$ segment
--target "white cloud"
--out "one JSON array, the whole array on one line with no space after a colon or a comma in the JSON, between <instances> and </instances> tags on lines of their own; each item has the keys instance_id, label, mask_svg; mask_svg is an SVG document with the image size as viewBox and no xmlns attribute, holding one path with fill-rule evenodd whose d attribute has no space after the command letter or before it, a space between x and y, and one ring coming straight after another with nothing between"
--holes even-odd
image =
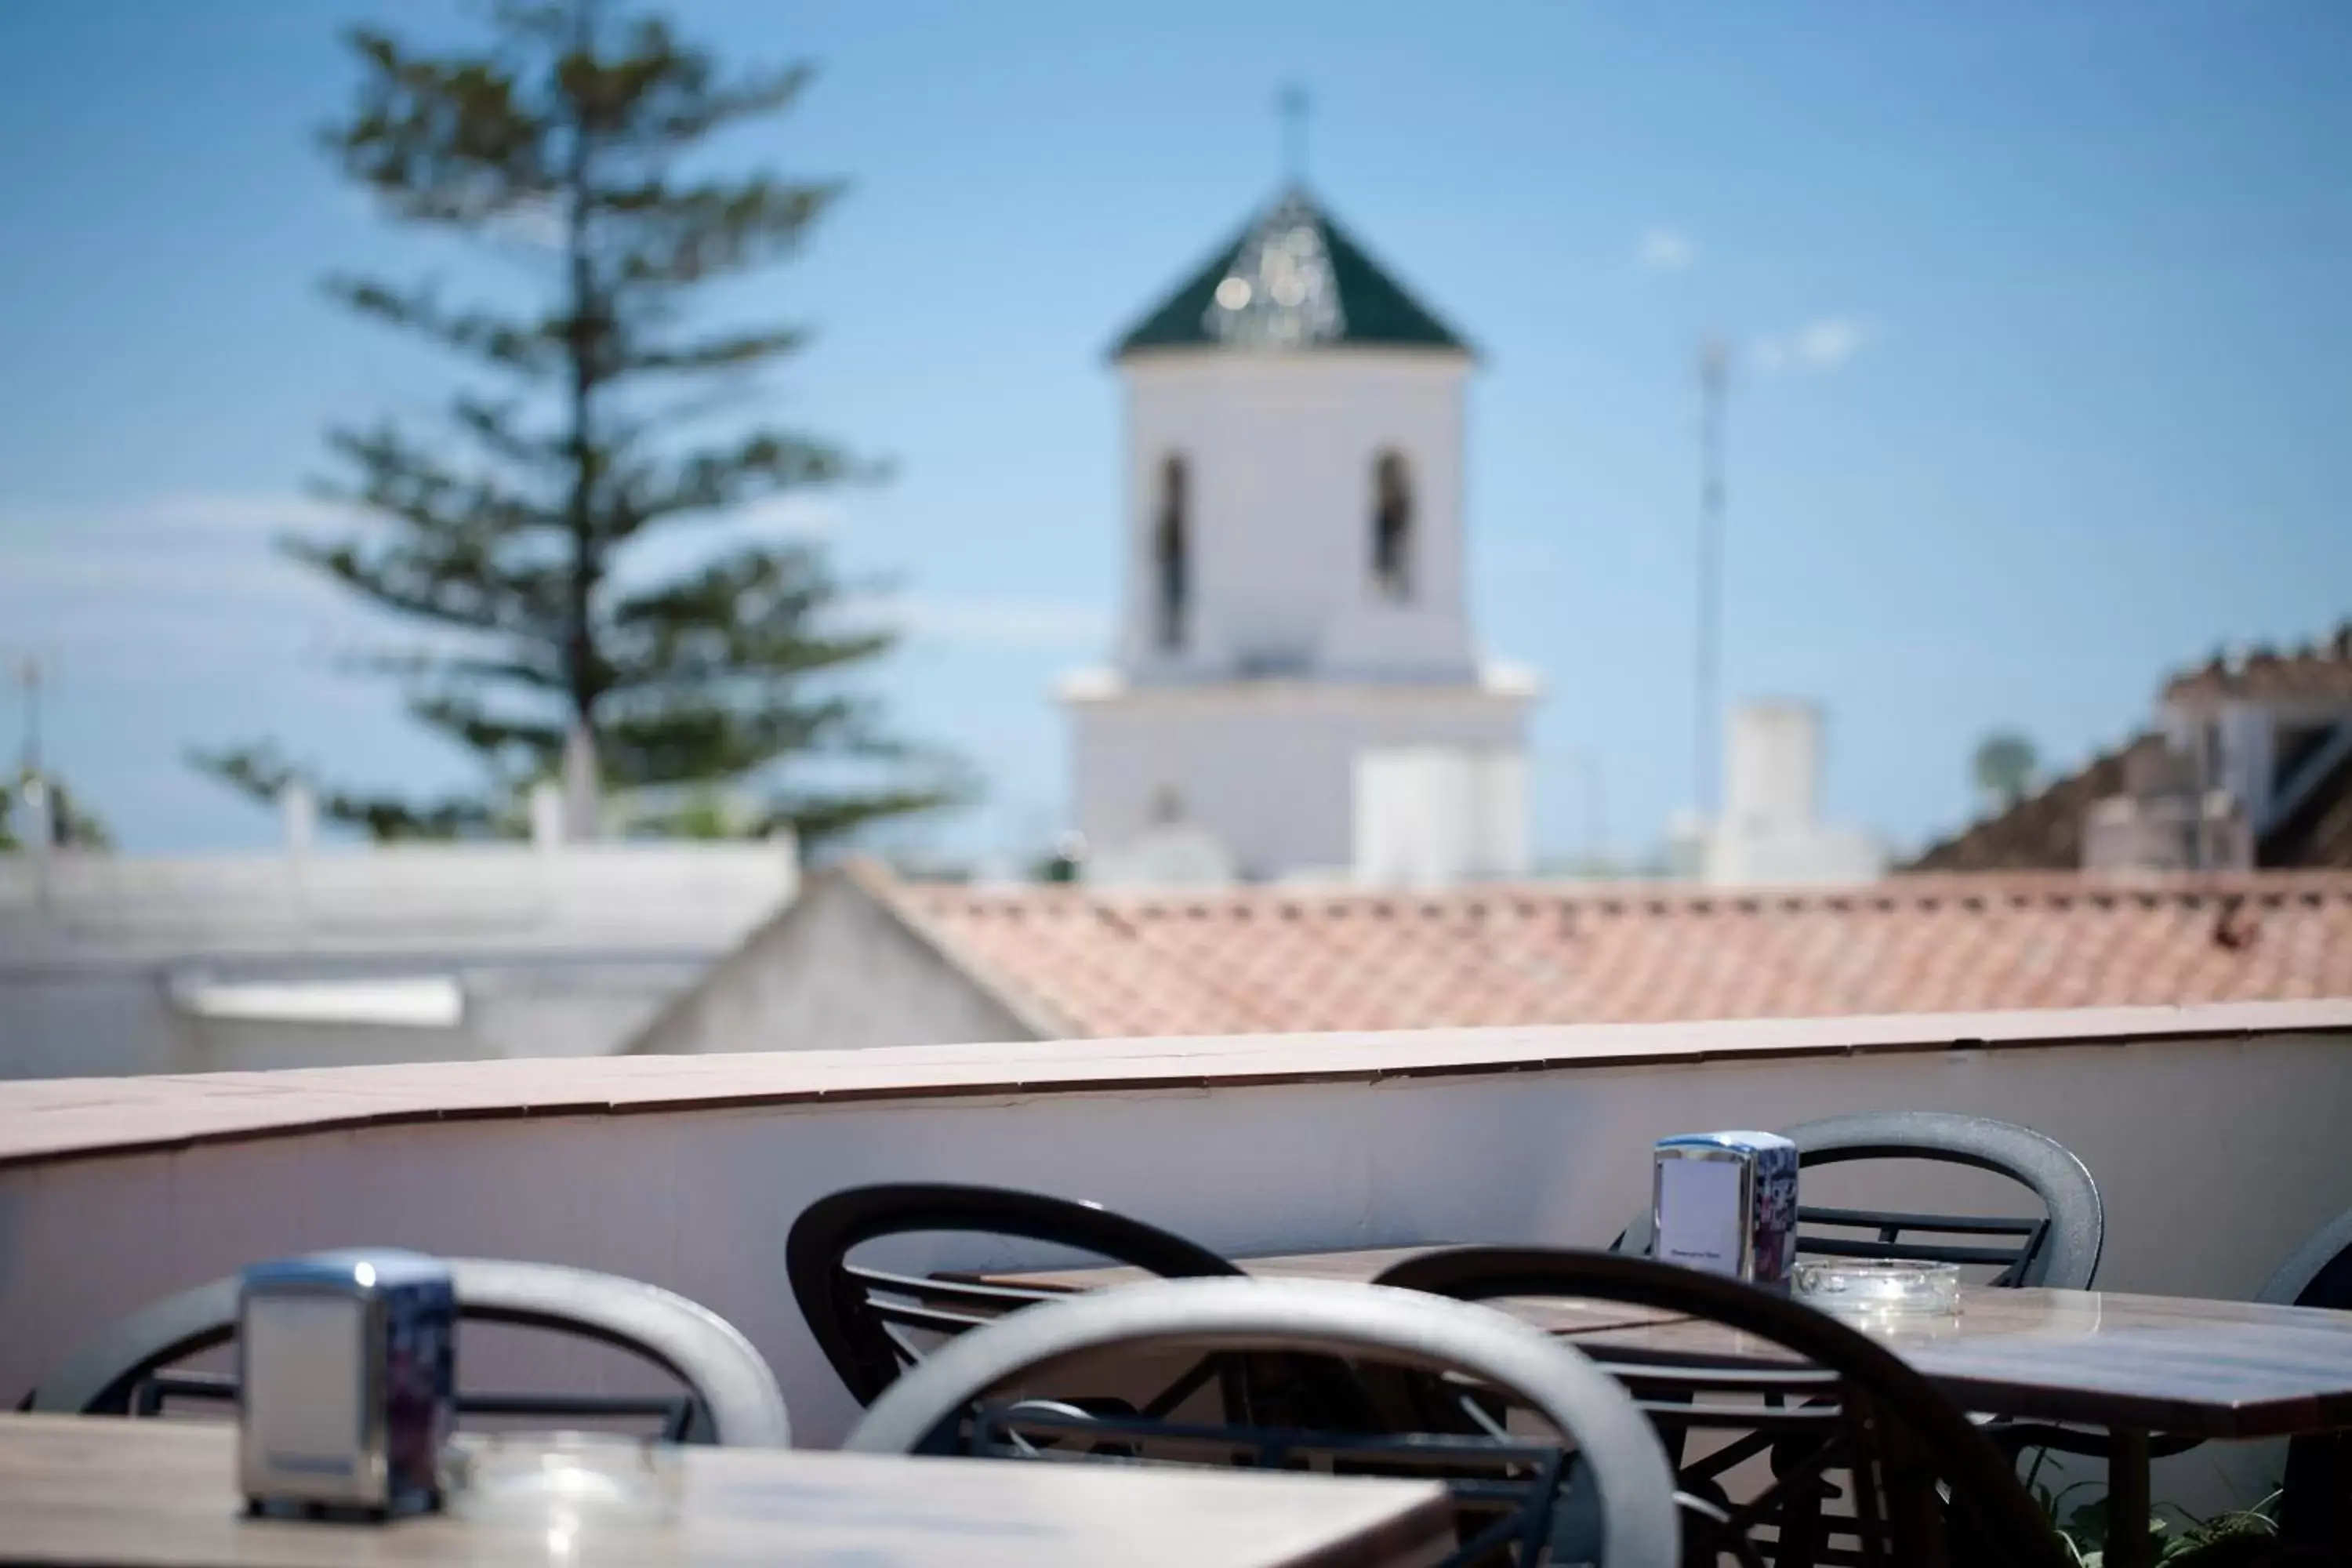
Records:
<instances>
[{"instance_id":1,"label":"white cloud","mask_svg":"<svg viewBox=\"0 0 2352 1568\"><path fill-rule=\"evenodd\" d=\"M171 528L271 533L289 529L302 529L348 521L352 513L333 503L298 494L184 493L163 496L126 510L125 520Z\"/></svg>"},{"instance_id":2,"label":"white cloud","mask_svg":"<svg viewBox=\"0 0 2352 1568\"><path fill-rule=\"evenodd\" d=\"M1657 272L1678 272L1687 270L1696 264L1698 254L1696 244L1687 234L1671 226L1654 226L1642 233L1635 248L1635 259L1643 269Z\"/></svg>"},{"instance_id":3,"label":"white cloud","mask_svg":"<svg viewBox=\"0 0 2352 1568\"><path fill-rule=\"evenodd\" d=\"M722 514L714 514L709 521L718 526L779 537L820 537L838 532L845 521L845 508L839 500L807 495L783 494L745 505Z\"/></svg>"},{"instance_id":4,"label":"white cloud","mask_svg":"<svg viewBox=\"0 0 2352 1568\"><path fill-rule=\"evenodd\" d=\"M0 505L0 656L36 655L68 672L114 671L176 678L320 662L332 643L362 634L376 623L345 594L276 550L275 538L286 531L331 531L343 513L332 505L293 494L188 491L102 504L42 508Z\"/></svg>"},{"instance_id":5,"label":"white cloud","mask_svg":"<svg viewBox=\"0 0 2352 1568\"><path fill-rule=\"evenodd\" d=\"M1059 601L910 595L893 600L884 609L910 637L941 642L1003 647L1045 649L1097 647L1109 637L1109 616L1097 606Z\"/></svg>"},{"instance_id":6,"label":"white cloud","mask_svg":"<svg viewBox=\"0 0 2352 1568\"><path fill-rule=\"evenodd\" d=\"M301 495L191 491L95 506L48 509L0 504L0 657L35 652L86 663L92 658L297 658L311 663L392 640L405 647L417 642L420 629L392 623L274 547L281 533L331 531L351 513ZM924 642L952 646L1084 652L1098 650L1110 636L1110 617L1097 606L1058 600L908 594L873 601L875 616ZM738 510L715 523L735 537L822 538L843 528L845 506L831 497L787 496ZM686 569L711 547L713 538L689 527L637 552L627 563L632 578Z\"/></svg>"},{"instance_id":7,"label":"white cloud","mask_svg":"<svg viewBox=\"0 0 2352 1568\"><path fill-rule=\"evenodd\" d=\"M331 528L354 517L350 509L293 492L174 492L108 503L40 507L0 502L0 535L16 542L37 539L93 553L131 546L226 545L250 542L267 544L285 531Z\"/></svg>"},{"instance_id":8,"label":"white cloud","mask_svg":"<svg viewBox=\"0 0 2352 1568\"><path fill-rule=\"evenodd\" d=\"M54 610L77 614L96 602L184 603L208 611L232 613L332 602L331 591L299 564L271 556L197 559L138 552L113 540L85 550L0 549L0 577L5 577L4 602L21 595L28 607L40 601Z\"/></svg>"},{"instance_id":9,"label":"white cloud","mask_svg":"<svg viewBox=\"0 0 2352 1568\"><path fill-rule=\"evenodd\" d=\"M1788 331L1757 338L1748 347L1748 357L1760 374L1770 375L1787 373L1831 371L1843 365L1878 340L1878 331L1871 322L1856 317L1818 317Z\"/></svg>"}]
</instances>

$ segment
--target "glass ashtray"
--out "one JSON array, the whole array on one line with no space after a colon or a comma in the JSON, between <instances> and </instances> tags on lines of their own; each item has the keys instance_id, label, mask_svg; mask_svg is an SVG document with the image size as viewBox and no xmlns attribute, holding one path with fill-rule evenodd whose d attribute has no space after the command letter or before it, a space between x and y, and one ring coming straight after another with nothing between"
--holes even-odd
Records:
<instances>
[{"instance_id":1,"label":"glass ashtray","mask_svg":"<svg viewBox=\"0 0 2352 1568\"><path fill-rule=\"evenodd\" d=\"M506 1520L545 1519L551 1530L573 1528L588 1520L653 1521L676 1513L678 1481L674 1458L651 1441L606 1433L506 1433L480 1438L461 1438L443 1452L443 1478L450 1510L462 1517Z\"/></svg>"},{"instance_id":2,"label":"glass ashtray","mask_svg":"<svg viewBox=\"0 0 2352 1568\"><path fill-rule=\"evenodd\" d=\"M1878 1318L1951 1317L1959 1311L1959 1268L1956 1263L1844 1259L1798 1261L1793 1273L1794 1293L1811 1306L1843 1316Z\"/></svg>"}]
</instances>

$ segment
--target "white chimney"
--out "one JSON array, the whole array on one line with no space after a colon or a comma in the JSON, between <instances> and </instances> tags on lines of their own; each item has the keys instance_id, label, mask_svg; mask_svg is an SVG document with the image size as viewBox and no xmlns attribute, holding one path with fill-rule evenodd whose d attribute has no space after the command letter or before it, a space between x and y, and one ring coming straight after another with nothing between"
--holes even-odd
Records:
<instances>
[{"instance_id":1,"label":"white chimney","mask_svg":"<svg viewBox=\"0 0 2352 1568\"><path fill-rule=\"evenodd\" d=\"M1819 821L1823 726L1819 708L1797 701L1765 701L1740 705L1728 717L1724 815L1705 838L1705 879L1718 885L1846 884L1872 881L1885 873L1885 847L1863 830L1825 826Z\"/></svg>"},{"instance_id":2,"label":"white chimney","mask_svg":"<svg viewBox=\"0 0 2352 1568\"><path fill-rule=\"evenodd\" d=\"M1354 879L1362 885L1441 887L1465 880L1524 877L1528 868L1525 763L1517 751L1416 747L1360 752L1354 769Z\"/></svg>"},{"instance_id":3,"label":"white chimney","mask_svg":"<svg viewBox=\"0 0 2352 1568\"><path fill-rule=\"evenodd\" d=\"M1822 725L1817 707L1795 701L1766 701L1740 705L1730 715L1725 788L1725 826L1738 834L1778 834L1811 827L1818 818Z\"/></svg>"}]
</instances>

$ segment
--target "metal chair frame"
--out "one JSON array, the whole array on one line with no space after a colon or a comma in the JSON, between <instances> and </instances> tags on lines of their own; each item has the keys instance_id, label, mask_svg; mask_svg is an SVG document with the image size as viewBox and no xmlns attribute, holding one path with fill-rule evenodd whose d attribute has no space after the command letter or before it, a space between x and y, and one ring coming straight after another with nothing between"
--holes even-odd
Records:
<instances>
[{"instance_id":1,"label":"metal chair frame","mask_svg":"<svg viewBox=\"0 0 2352 1568\"><path fill-rule=\"evenodd\" d=\"M460 1321L499 1322L605 1343L659 1367L686 1385L686 1395L665 1398L503 1393L461 1393L456 1402L461 1415L657 1417L675 1440L789 1447L789 1419L773 1375L747 1340L727 1321L693 1300L640 1281L562 1266L503 1260L449 1258ZM119 1321L68 1357L22 1403L28 1411L81 1415L153 1415L173 1398L235 1400L238 1387L230 1375L165 1371L175 1363L234 1340L237 1331L238 1279L231 1276L189 1289Z\"/></svg>"},{"instance_id":2,"label":"metal chair frame","mask_svg":"<svg viewBox=\"0 0 2352 1568\"><path fill-rule=\"evenodd\" d=\"M1570 1442L1592 1503L1610 1568L1667 1568L1678 1560L1678 1535L1671 1469L1648 1423L1617 1383L1560 1342L1490 1310L1391 1289L1326 1281L1193 1279L1136 1286L1041 1305L947 1344L885 1392L845 1446L850 1451L1145 1462L1154 1446L1209 1461L1291 1468L1318 1461L1344 1473L1433 1476L1446 1481L1472 1514L1448 1563L1533 1562L1552 1531L1569 1458L1559 1446L1485 1432L1333 1431L1230 1423L1215 1426L1096 1415L1058 1398L995 1402L990 1395L1014 1384L1030 1384L1088 1353L1112 1349L1174 1348L1208 1357L1268 1354L1403 1365L1424 1374L1466 1376L1483 1387L1503 1390Z\"/></svg>"},{"instance_id":3,"label":"metal chair frame","mask_svg":"<svg viewBox=\"0 0 2352 1568\"><path fill-rule=\"evenodd\" d=\"M1029 1400L1008 1405L984 1404L973 1412L961 1457L1194 1465L1203 1468L1310 1471L1349 1476L1437 1477L1446 1485L1463 1526L1461 1543L1442 1561L1446 1568L1490 1562L1537 1563L1550 1534L1552 1512L1568 1476L1570 1456L1558 1446L1485 1436L1418 1434L1390 1437L1287 1428L1176 1423L1140 1415L1100 1415L1057 1402Z\"/></svg>"},{"instance_id":4,"label":"metal chair frame","mask_svg":"<svg viewBox=\"0 0 2352 1568\"><path fill-rule=\"evenodd\" d=\"M953 1275L909 1276L850 1262L855 1247L893 1235L933 1233L993 1234L1073 1248L1167 1278L1240 1275L1235 1265L1188 1239L1095 1205L1013 1189L951 1184L891 1184L843 1190L814 1203L794 1221L786 1242L787 1274L795 1300L821 1352L860 1405L871 1405L904 1372L925 1359L915 1332L957 1336L1026 1307L1066 1298L1070 1292L992 1284Z\"/></svg>"},{"instance_id":5,"label":"metal chair frame","mask_svg":"<svg viewBox=\"0 0 2352 1568\"><path fill-rule=\"evenodd\" d=\"M1948 1503L2003 1564L2059 1566L2067 1559L2005 1456L1919 1373L1857 1331L1789 1299L1727 1279L1622 1254L1538 1248L1465 1247L1418 1255L1391 1267L1376 1282L1460 1300L1534 1296L1603 1300L1681 1313L1733 1328L1793 1353L1790 1366L1714 1366L1690 1358L1576 1342L1586 1356L1620 1377L1660 1433L1679 1468L1686 1540L1708 1563L1723 1553L1744 1564L1874 1563L1929 1568L1948 1561ZM1755 1496L1734 1503L1721 1479L1740 1463L1769 1455L1774 1479ZM1851 1513L1827 1512L1832 1472L1845 1474ZM1701 1431L1735 1435L1720 1447L1693 1458L1691 1437Z\"/></svg>"}]
</instances>

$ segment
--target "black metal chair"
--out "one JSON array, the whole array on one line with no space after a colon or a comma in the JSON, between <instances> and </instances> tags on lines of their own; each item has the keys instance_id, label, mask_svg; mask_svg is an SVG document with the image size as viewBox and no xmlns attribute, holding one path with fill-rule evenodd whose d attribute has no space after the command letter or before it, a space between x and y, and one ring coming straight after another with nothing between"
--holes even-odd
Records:
<instances>
[{"instance_id":1,"label":"black metal chair","mask_svg":"<svg viewBox=\"0 0 2352 1568\"><path fill-rule=\"evenodd\" d=\"M2088 1289L2095 1278L2104 1241L2104 1207L2095 1184L2081 1160L2062 1145L2032 1129L1985 1118L1937 1112L1866 1112L1812 1121L1783 1130L1799 1145L1801 1170L1861 1161L1922 1161L1973 1167L2005 1176L2032 1192L2043 1208L2040 1218L1960 1214L1929 1214L1800 1205L1800 1255L1951 1262L1993 1268L1992 1286ZM1613 1250L1648 1255L1653 1217L1644 1212L1621 1236Z\"/></svg>"},{"instance_id":2,"label":"black metal chair","mask_svg":"<svg viewBox=\"0 0 2352 1568\"><path fill-rule=\"evenodd\" d=\"M672 1398L460 1392L457 1402L460 1415L577 1419L656 1416L671 1440L759 1447L790 1447L789 1419L773 1375L748 1341L728 1321L687 1298L640 1281L571 1268L530 1262L449 1258L460 1321L508 1324L597 1342L631 1353L675 1376L687 1392ZM25 1399L22 1408L39 1413L153 1416L169 1400L234 1401L239 1392L233 1375L167 1371L177 1363L236 1339L239 1281L230 1276L189 1289L119 1321L70 1355Z\"/></svg>"},{"instance_id":3,"label":"black metal chair","mask_svg":"<svg viewBox=\"0 0 2352 1568\"><path fill-rule=\"evenodd\" d=\"M1577 1503L1592 1512L1606 1568L1667 1568L1678 1561L1672 1473L1653 1431L1622 1389L1562 1343L1492 1310L1375 1287L1318 1281L1228 1279L1172 1280L1073 1298L1024 1311L945 1346L880 1396L845 1446L850 1451L1057 1460L1100 1459L1429 1477L1444 1480L1455 1496L1459 1537L1448 1564L1573 1561L1544 1554L1559 1511ZM1549 1429L1541 1435L1387 1428L1335 1432L1096 1415L1076 1403L1090 1358L1170 1352L1194 1357L1268 1352L1409 1369L1409 1375L1461 1378L1502 1393Z\"/></svg>"},{"instance_id":4,"label":"black metal chair","mask_svg":"<svg viewBox=\"0 0 2352 1568\"><path fill-rule=\"evenodd\" d=\"M2352 1540L2352 1434L2338 1432L2291 1439L2281 1499L2281 1534L2291 1542L2339 1546ZM2347 1210L2318 1231L2272 1277L2256 1298L2261 1303L2352 1311L2352 1210Z\"/></svg>"},{"instance_id":5,"label":"black metal chair","mask_svg":"<svg viewBox=\"0 0 2352 1568\"><path fill-rule=\"evenodd\" d=\"M848 1254L866 1243L898 1234L963 1233L1001 1236L1071 1248L1165 1278L1238 1275L1236 1266L1183 1237L1090 1204L1011 1189L949 1184L894 1184L846 1189L812 1204L793 1225L786 1242L787 1272L794 1297L819 1348L860 1405L871 1404L924 1353L918 1335L953 1337L1017 1310L1069 1294L1046 1289L992 1284L950 1275L914 1277L851 1262Z\"/></svg>"},{"instance_id":6,"label":"black metal chair","mask_svg":"<svg viewBox=\"0 0 2352 1568\"><path fill-rule=\"evenodd\" d=\"M1708 1364L1696 1351L1673 1349L1671 1323L1664 1344L1639 1348L1580 1338L1577 1348L1622 1380L1659 1430L1680 1469L1686 1564L1712 1567L1725 1557L1746 1567L1858 1563L1927 1568L1953 1563L2058 1568L2069 1559L2007 1457L1923 1376L1863 1333L1797 1301L1732 1280L1626 1255L1546 1248L1465 1247L1423 1254L1391 1267L1376 1283L1464 1300L1543 1297L1609 1301L1675 1313L1729 1328L1779 1350L1735 1365ZM1769 1458L1771 1476L1741 1500L1722 1484L1737 1467ZM1829 1512L1835 1476L1843 1476L1843 1511ZM1457 1404L1483 1396L1444 1390ZM1693 1442L1696 1434L1714 1435L1711 1447Z\"/></svg>"}]
</instances>

